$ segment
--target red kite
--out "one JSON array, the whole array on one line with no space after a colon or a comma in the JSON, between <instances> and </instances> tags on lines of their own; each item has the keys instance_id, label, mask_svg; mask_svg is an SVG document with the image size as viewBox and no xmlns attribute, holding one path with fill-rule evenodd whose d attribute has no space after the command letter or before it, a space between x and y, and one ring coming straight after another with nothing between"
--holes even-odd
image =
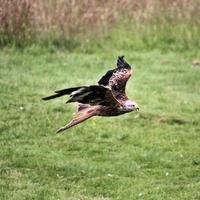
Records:
<instances>
[{"instance_id":1,"label":"red kite","mask_svg":"<svg viewBox=\"0 0 200 200\"><path fill-rule=\"evenodd\" d=\"M58 133L78 124L94 116L115 116L119 115L136 110L140 110L138 106L134 101L130 101L126 95L125 90L126 84L132 73L131 66L124 60L124 56L118 57L117 66L114 70L110 70L98 81L98 85L83 86L64 89L62 90L55 91L55 94L47 97L41 98L44 100L48 100L56 98L65 95L69 95L70 99L65 103L77 102L79 103L75 118L66 125L57 130L57 134Z\"/></svg>"}]
</instances>

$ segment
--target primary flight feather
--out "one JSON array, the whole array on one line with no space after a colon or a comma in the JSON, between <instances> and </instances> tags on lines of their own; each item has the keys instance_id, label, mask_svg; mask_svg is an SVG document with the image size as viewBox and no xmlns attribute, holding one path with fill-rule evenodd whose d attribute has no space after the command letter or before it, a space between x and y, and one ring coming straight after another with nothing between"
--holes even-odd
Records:
<instances>
[{"instance_id":1,"label":"primary flight feather","mask_svg":"<svg viewBox=\"0 0 200 200\"><path fill-rule=\"evenodd\" d=\"M66 103L74 102L78 102L78 109L75 118L71 120L68 124L58 129L57 132L58 133L78 124L94 116L115 116L119 115L139 109L138 105L133 101L129 100L125 92L126 84L132 73L131 66L124 60L124 56L118 57L117 66L114 70L110 70L98 81L98 85L83 86L64 89L55 91L55 94L47 97L41 98L44 100L48 100L56 98L65 95L69 95L70 99Z\"/></svg>"}]
</instances>

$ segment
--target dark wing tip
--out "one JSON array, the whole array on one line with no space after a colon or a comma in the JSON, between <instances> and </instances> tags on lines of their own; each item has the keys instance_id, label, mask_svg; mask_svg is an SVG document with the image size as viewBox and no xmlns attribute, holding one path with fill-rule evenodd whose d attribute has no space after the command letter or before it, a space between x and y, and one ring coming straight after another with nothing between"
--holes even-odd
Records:
<instances>
[{"instance_id":1,"label":"dark wing tip","mask_svg":"<svg viewBox=\"0 0 200 200\"><path fill-rule=\"evenodd\" d=\"M117 65L118 68L126 68L130 69L132 67L124 60L124 56L118 56Z\"/></svg>"},{"instance_id":2,"label":"dark wing tip","mask_svg":"<svg viewBox=\"0 0 200 200\"><path fill-rule=\"evenodd\" d=\"M124 61L124 55L122 56L118 56L118 59Z\"/></svg>"}]
</instances>

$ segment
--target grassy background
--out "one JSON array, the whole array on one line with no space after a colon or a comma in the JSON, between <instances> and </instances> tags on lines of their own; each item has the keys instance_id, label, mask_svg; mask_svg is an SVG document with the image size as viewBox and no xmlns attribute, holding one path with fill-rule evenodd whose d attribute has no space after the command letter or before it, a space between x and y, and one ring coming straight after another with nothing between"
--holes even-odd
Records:
<instances>
[{"instance_id":1,"label":"grassy background","mask_svg":"<svg viewBox=\"0 0 200 200\"><path fill-rule=\"evenodd\" d=\"M144 0L140 1L136 0L96 0L92 1L84 0L16 0L0 0L0 47L13 46L23 48L32 44L36 44L44 47L48 46L62 48L72 51L79 49L85 50L85 47L92 46L102 47L106 43L101 41L111 41L109 46L116 45L122 48L125 46L135 50L142 49L152 49L156 48L183 51L190 50L196 48L200 48L200 42L199 38L200 32L200 0Z\"/></svg>"},{"instance_id":2,"label":"grassy background","mask_svg":"<svg viewBox=\"0 0 200 200\"><path fill-rule=\"evenodd\" d=\"M171 1L133 1L129 0L109 1L83 1L19 0L0 0L0 95L0 143L1 147L0 156L0 200L23 200L28 199L43 200L66 199L75 200L146 199L150 200L193 199L200 200L200 134L200 65L192 65L192 61L200 59L200 51L199 0ZM78 126L66 131L64 135L56 135L55 130L69 121L75 109L75 105L65 105L66 97L48 102L42 102L41 97L51 94L54 90L73 86L94 84L108 70L116 65L116 59L118 55L124 55L127 60L133 67L133 75L127 86L127 92L130 98L135 100L140 105L140 112L127 114L119 117L109 118L93 118Z\"/></svg>"},{"instance_id":3,"label":"grassy background","mask_svg":"<svg viewBox=\"0 0 200 200\"><path fill-rule=\"evenodd\" d=\"M54 131L71 119L75 106L65 104L66 97L50 102L41 102L41 97L51 94L53 90L70 86L95 83L108 68L115 65L115 57L122 51L115 51L95 54L69 53L62 51L55 52L33 48L29 48L24 52L8 49L0 53L1 117L0 125L1 129L0 139L1 145L0 163L1 167L1 178L0 182L1 188L1 199L89 199L199 199L200 173L199 145L200 137L200 100L199 91L200 79L199 66L193 66L190 61L198 54L190 53L179 53L171 52L163 54L158 50L147 52L139 52L123 51L128 61L133 65L134 71L133 76L130 80L127 88L130 98L137 101L141 109L139 113L131 113L117 118L93 118L82 124L69 130L63 135L56 135Z\"/></svg>"}]
</instances>

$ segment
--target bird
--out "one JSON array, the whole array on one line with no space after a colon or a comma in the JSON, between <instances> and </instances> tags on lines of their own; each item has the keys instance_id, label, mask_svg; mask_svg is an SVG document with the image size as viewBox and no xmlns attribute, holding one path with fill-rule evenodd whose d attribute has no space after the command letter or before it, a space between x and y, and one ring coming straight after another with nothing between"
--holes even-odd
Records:
<instances>
[{"instance_id":1,"label":"bird","mask_svg":"<svg viewBox=\"0 0 200 200\"><path fill-rule=\"evenodd\" d=\"M83 86L73 87L65 89L55 91L53 95L41 98L44 100L49 100L66 95L69 95L69 100L65 103L69 103L78 102L78 108L73 119L63 127L59 128L56 132L59 133L76 125L94 116L101 116L105 117L116 116L120 115L134 111L138 111L139 107L135 101L131 101L127 96L125 90L127 82L131 76L132 72L131 66L125 61L124 56L119 56L117 60L117 65L115 69L110 70L103 76L100 79L96 85Z\"/></svg>"}]
</instances>

